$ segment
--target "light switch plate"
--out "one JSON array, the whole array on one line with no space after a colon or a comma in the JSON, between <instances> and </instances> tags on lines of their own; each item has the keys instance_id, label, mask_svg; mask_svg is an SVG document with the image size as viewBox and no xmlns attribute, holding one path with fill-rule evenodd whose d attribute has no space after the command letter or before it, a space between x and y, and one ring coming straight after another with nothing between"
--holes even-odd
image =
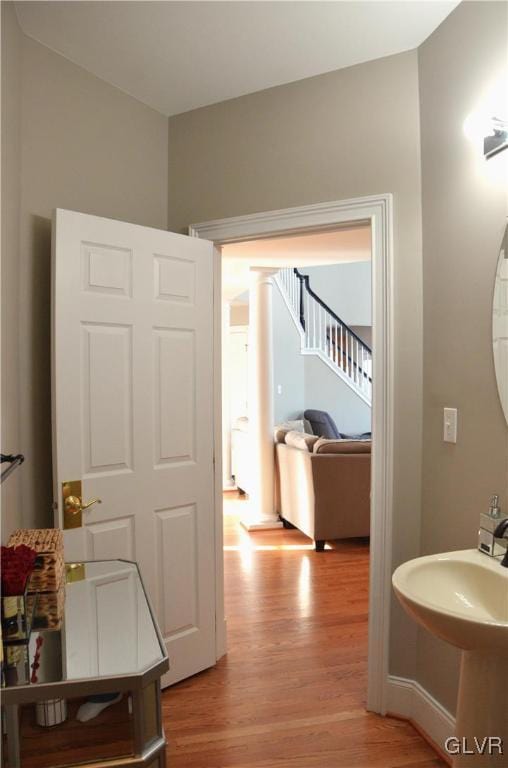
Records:
<instances>
[{"instance_id":1,"label":"light switch plate","mask_svg":"<svg viewBox=\"0 0 508 768\"><path fill-rule=\"evenodd\" d=\"M457 442L457 423L458 413L456 408L449 408L445 407L443 415L443 438L444 442L455 443Z\"/></svg>"}]
</instances>

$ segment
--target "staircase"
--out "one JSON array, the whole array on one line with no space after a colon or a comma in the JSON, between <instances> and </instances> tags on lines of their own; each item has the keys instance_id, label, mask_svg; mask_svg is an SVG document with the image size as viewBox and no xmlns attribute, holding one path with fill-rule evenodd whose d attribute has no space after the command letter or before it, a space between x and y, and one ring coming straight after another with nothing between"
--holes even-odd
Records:
<instances>
[{"instance_id":1,"label":"staircase","mask_svg":"<svg viewBox=\"0 0 508 768\"><path fill-rule=\"evenodd\" d=\"M302 354L312 354L317 356L354 390L368 405L372 406L372 351L347 324L330 309L310 287L309 276L301 274L297 268L283 268L277 274L275 280L288 309L300 333Z\"/></svg>"}]
</instances>

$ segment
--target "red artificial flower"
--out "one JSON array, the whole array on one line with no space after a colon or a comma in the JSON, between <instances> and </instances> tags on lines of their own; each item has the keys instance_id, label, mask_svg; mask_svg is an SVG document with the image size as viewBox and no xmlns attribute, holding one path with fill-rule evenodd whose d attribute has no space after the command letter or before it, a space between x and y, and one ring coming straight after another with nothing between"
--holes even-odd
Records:
<instances>
[{"instance_id":1,"label":"red artificial flower","mask_svg":"<svg viewBox=\"0 0 508 768\"><path fill-rule=\"evenodd\" d=\"M1 576L2 592L4 596L20 595L24 593L27 581L34 567L37 556L36 552L25 545L21 545L14 547L1 547Z\"/></svg>"}]
</instances>

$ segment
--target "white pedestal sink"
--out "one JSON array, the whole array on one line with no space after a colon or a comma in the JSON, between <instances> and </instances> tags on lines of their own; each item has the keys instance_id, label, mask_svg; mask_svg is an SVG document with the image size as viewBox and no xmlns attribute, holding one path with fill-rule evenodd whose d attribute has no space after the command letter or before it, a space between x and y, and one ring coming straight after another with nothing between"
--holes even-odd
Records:
<instances>
[{"instance_id":1,"label":"white pedestal sink","mask_svg":"<svg viewBox=\"0 0 508 768\"><path fill-rule=\"evenodd\" d=\"M484 766L488 768L508 768L508 568L502 567L499 559L493 559L475 550L467 550L418 558L405 563L397 568L393 575L394 590L407 612L433 634L462 650L462 659L456 727L456 733L463 753L454 757L453 766ZM495 741L482 741L487 737L502 739L504 755L500 753ZM479 754L482 744L485 750L490 749L491 754Z\"/></svg>"}]
</instances>

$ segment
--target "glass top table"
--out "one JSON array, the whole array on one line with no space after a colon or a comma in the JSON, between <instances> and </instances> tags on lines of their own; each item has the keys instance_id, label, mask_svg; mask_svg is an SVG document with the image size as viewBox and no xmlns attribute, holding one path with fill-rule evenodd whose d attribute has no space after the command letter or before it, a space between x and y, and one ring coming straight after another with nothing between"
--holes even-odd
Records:
<instances>
[{"instance_id":1,"label":"glass top table","mask_svg":"<svg viewBox=\"0 0 508 768\"><path fill-rule=\"evenodd\" d=\"M120 560L109 560L66 564L66 574L64 618L60 630L33 630L28 645L28 665L32 682L19 671L11 669L6 675L6 686L2 690L4 703L17 703L39 699L38 688L44 698L62 695L81 695L90 692L86 682L93 683L94 692L101 692L103 680L111 690L111 679L115 677L115 690L131 689L137 678L142 686L152 671L158 677L169 668L167 654L136 563ZM34 661L37 655L38 666L34 673Z\"/></svg>"},{"instance_id":2,"label":"glass top table","mask_svg":"<svg viewBox=\"0 0 508 768\"><path fill-rule=\"evenodd\" d=\"M75 761L61 763L69 768L91 764L96 768L115 768L129 765L165 768L165 745L160 702L160 678L169 668L166 650L136 563L120 560L66 563L65 604L61 629L33 629L28 641L8 646L12 662L19 657L19 662L4 665L5 685L2 689L2 706L4 710L9 768L21 768L24 762L20 737L20 705L50 706L57 700L78 701L99 694L127 694L131 704L132 740L128 749L122 741L118 753L112 754L109 736L104 754L89 760L81 749ZM48 730L43 728L39 732L44 755L44 739ZM95 737L90 743L95 748Z\"/></svg>"}]
</instances>

